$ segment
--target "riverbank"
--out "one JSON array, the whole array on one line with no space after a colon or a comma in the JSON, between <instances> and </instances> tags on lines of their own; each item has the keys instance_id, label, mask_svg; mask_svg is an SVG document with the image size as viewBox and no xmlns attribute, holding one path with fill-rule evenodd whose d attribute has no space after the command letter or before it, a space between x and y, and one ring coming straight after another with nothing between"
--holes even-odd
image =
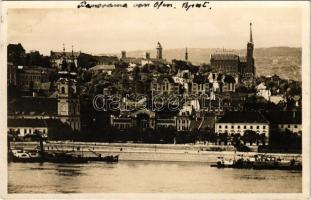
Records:
<instances>
[{"instance_id":1,"label":"riverbank","mask_svg":"<svg viewBox=\"0 0 311 200\"><path fill-rule=\"evenodd\" d=\"M73 153L85 156L96 156L94 152L101 154L104 156L109 155L119 155L119 160L130 161L171 161L178 162L176 161L191 162L204 162L213 163L217 161L217 157L224 157L233 158L238 155L242 155L245 157L251 156L257 154L257 152L235 152L233 146L205 145L175 144L148 144L126 143L105 143L83 142L70 142L50 141L44 144L44 150L48 152L65 151L69 151ZM11 142L11 148L15 149L18 148L22 148L26 150L32 150L38 147L39 143L37 142ZM269 153L269 155L288 160L292 159L301 160L301 154L291 154ZM211 149L217 149L220 151L211 151Z\"/></svg>"}]
</instances>

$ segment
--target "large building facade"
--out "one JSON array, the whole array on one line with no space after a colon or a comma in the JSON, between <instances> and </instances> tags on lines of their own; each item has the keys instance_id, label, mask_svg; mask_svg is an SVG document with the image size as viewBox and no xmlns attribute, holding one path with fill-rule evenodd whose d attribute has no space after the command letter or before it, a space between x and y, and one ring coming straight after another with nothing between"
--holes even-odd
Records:
<instances>
[{"instance_id":1,"label":"large building facade","mask_svg":"<svg viewBox=\"0 0 311 200\"><path fill-rule=\"evenodd\" d=\"M60 70L62 69L64 59L65 59L68 65L71 66L77 67L78 65L78 56L79 56L81 52L74 52L72 46L72 50L71 52L67 52L65 51L65 47L63 44L63 52L57 52L51 51L50 54L50 58L52 67L56 68Z\"/></svg>"},{"instance_id":2,"label":"large building facade","mask_svg":"<svg viewBox=\"0 0 311 200\"><path fill-rule=\"evenodd\" d=\"M245 112L228 112L221 118L215 123L215 133L227 133L227 134L232 136L236 134L238 134L242 136L247 132L245 131L250 131L254 132L258 134L262 134L266 137L266 142L268 142L270 127L270 123L261 113L257 112L249 112L243 111Z\"/></svg>"},{"instance_id":3,"label":"large building facade","mask_svg":"<svg viewBox=\"0 0 311 200\"><path fill-rule=\"evenodd\" d=\"M252 32L252 23L250 23L250 39L248 43L247 44L247 51L246 56L240 56L233 53L226 52L216 53L212 54L210 58L210 63L212 68L214 72L219 73L223 73L235 76L239 76L243 77L248 78L254 77L256 74L255 63L253 55L254 47Z\"/></svg>"}]
</instances>

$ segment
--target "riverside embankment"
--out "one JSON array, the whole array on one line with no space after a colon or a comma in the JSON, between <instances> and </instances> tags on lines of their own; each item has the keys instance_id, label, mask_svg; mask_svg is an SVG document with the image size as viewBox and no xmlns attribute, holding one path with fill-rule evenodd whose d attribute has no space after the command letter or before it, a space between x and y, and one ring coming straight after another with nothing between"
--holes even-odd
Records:
<instances>
[{"instance_id":1,"label":"riverside embankment","mask_svg":"<svg viewBox=\"0 0 311 200\"><path fill-rule=\"evenodd\" d=\"M148 144L126 143L105 143L83 142L68 142L50 141L44 144L44 149L49 152L62 151L68 151L85 156L96 156L96 154L109 155L119 155L119 160L136 161L173 161L202 162L207 162L211 163L216 161L218 156L232 158L238 155L249 156L257 154L256 152L235 152L233 146L205 145L175 144ZM28 150L36 149L40 143L37 142L11 142L11 148L15 149L17 148L21 148ZM301 154L280 154L270 153L269 155L286 159L292 159L301 160ZM211 149L222 149L222 151L211 151Z\"/></svg>"}]
</instances>

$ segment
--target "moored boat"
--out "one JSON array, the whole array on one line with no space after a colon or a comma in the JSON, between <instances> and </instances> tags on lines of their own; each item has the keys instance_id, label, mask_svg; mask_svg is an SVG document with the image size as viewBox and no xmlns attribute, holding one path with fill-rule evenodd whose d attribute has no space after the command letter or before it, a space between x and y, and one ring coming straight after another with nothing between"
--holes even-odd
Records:
<instances>
[{"instance_id":1,"label":"moored boat","mask_svg":"<svg viewBox=\"0 0 311 200\"><path fill-rule=\"evenodd\" d=\"M302 170L302 164L301 162L294 159L290 160L280 159L281 158L276 159L275 157L271 156L260 155L256 155L252 157L251 157L235 159L229 159L229 160L222 157L218 157L216 164L212 164L211 167L224 168L248 169L267 169L286 170Z\"/></svg>"},{"instance_id":2,"label":"moored boat","mask_svg":"<svg viewBox=\"0 0 311 200\"><path fill-rule=\"evenodd\" d=\"M40 147L35 149L36 150L31 150L27 151L23 149L9 149L8 154L8 161L15 162L41 162L64 163L87 163L93 161L101 162L114 163L118 162L119 155L113 155L103 156L100 154L96 154L96 156L84 156L82 152L65 151L45 152L43 147L43 143L44 142L40 141Z\"/></svg>"}]
</instances>

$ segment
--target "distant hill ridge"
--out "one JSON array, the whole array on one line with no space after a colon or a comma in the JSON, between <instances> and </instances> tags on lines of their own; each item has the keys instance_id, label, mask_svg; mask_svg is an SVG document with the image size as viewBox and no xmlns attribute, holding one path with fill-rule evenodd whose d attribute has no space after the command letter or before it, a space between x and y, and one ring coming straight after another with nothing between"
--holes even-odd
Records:
<instances>
[{"instance_id":1,"label":"distant hill ridge","mask_svg":"<svg viewBox=\"0 0 311 200\"><path fill-rule=\"evenodd\" d=\"M269 75L278 74L283 78L288 79L301 80L301 57L302 49L299 47L276 47L258 48L257 49L255 45L254 53L255 63L258 76L259 75ZM189 61L195 64L209 63L210 55L217 52L223 52L223 48L188 48ZM165 49L165 46L163 52L163 57L168 60L177 59L184 59L185 53L185 48L171 49ZM155 49L150 50L146 50L126 51L127 57L144 57L145 52L150 52L151 57L155 57L156 53ZM246 55L246 49L225 49L226 52L230 53L234 53L240 55ZM121 52L114 54L120 56Z\"/></svg>"}]
</instances>

